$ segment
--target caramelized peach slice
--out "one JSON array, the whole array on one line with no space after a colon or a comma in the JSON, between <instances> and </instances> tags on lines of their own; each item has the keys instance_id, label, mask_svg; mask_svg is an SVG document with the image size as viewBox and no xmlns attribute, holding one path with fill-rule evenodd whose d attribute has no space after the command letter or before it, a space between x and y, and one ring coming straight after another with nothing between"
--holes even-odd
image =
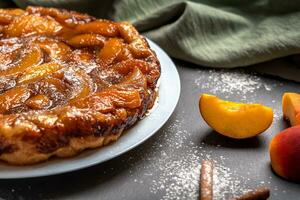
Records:
<instances>
[{"instance_id":1,"label":"caramelized peach slice","mask_svg":"<svg viewBox=\"0 0 300 200\"><path fill-rule=\"evenodd\" d=\"M129 108L131 109L138 108L141 104L141 98L139 92L136 90L123 90L125 91L119 90L108 90L110 89L102 91L98 94L96 94L100 97L109 98L112 102L115 107Z\"/></svg>"},{"instance_id":2,"label":"caramelized peach slice","mask_svg":"<svg viewBox=\"0 0 300 200\"><path fill-rule=\"evenodd\" d=\"M129 43L129 49L133 55L137 58L144 58L149 56L153 53L149 50L147 43L144 39L140 37L138 32L134 27L133 25L128 22L119 22L118 25L119 31L121 36L124 38L125 42Z\"/></svg>"},{"instance_id":3,"label":"caramelized peach slice","mask_svg":"<svg viewBox=\"0 0 300 200\"><path fill-rule=\"evenodd\" d=\"M72 58L74 62L79 61L88 63L90 66L93 61L94 57L93 53L91 53L88 49L82 48L84 49L77 49L73 51Z\"/></svg>"},{"instance_id":4,"label":"caramelized peach slice","mask_svg":"<svg viewBox=\"0 0 300 200\"><path fill-rule=\"evenodd\" d=\"M26 11L33 14L34 13L38 13L42 15L54 17L58 22L63 23L65 23L69 25L74 25L80 22L88 22L92 20L94 18L86 14L83 14L72 11L67 11L63 9L50 8L38 7L34 7L30 6L28 7L27 7Z\"/></svg>"},{"instance_id":5,"label":"caramelized peach slice","mask_svg":"<svg viewBox=\"0 0 300 200\"><path fill-rule=\"evenodd\" d=\"M102 47L104 45L105 39L103 36L96 34L81 34L73 37L68 40L67 41L68 44L75 47L81 47L94 46L98 46Z\"/></svg>"},{"instance_id":6,"label":"caramelized peach slice","mask_svg":"<svg viewBox=\"0 0 300 200\"><path fill-rule=\"evenodd\" d=\"M23 104L30 96L30 91L23 87L16 87L12 89L5 92L0 95L0 113L2 113L2 114L15 107L17 107Z\"/></svg>"},{"instance_id":7,"label":"caramelized peach slice","mask_svg":"<svg viewBox=\"0 0 300 200\"><path fill-rule=\"evenodd\" d=\"M38 34L43 34L49 36L53 36L57 35L62 28L62 26L57 22L53 19L44 17L42 17L35 15L24 15L17 18L10 23L5 31L5 35L7 36L14 37L26 36Z\"/></svg>"},{"instance_id":8,"label":"caramelized peach slice","mask_svg":"<svg viewBox=\"0 0 300 200\"><path fill-rule=\"evenodd\" d=\"M104 46L99 53L98 58L99 58L101 63L105 65L109 65L113 63L116 58L120 55L123 49L123 45L124 45L121 39L111 38L104 44Z\"/></svg>"},{"instance_id":9,"label":"caramelized peach slice","mask_svg":"<svg viewBox=\"0 0 300 200\"><path fill-rule=\"evenodd\" d=\"M271 108L258 104L251 104L239 103L221 100L215 96L207 94L203 94L200 99L199 104L200 112L203 118L209 126L211 126L214 130L223 135L233 138L239 139L252 137L257 135L263 132L271 125L273 118L273 112Z\"/></svg>"},{"instance_id":10,"label":"caramelized peach slice","mask_svg":"<svg viewBox=\"0 0 300 200\"><path fill-rule=\"evenodd\" d=\"M119 62L131 59L133 59L133 57L131 51L129 49L128 45L124 44L123 45L122 51L121 51L118 55L115 60L115 62Z\"/></svg>"},{"instance_id":11,"label":"caramelized peach slice","mask_svg":"<svg viewBox=\"0 0 300 200\"><path fill-rule=\"evenodd\" d=\"M3 13L0 13L0 24L5 25L11 23L13 21L14 17L11 15Z\"/></svg>"},{"instance_id":12,"label":"caramelized peach slice","mask_svg":"<svg viewBox=\"0 0 300 200\"><path fill-rule=\"evenodd\" d=\"M51 101L47 96L43 95L37 95L35 96L34 96L30 98L25 102L27 106L31 108L32 109L38 110L45 109L51 106Z\"/></svg>"},{"instance_id":13,"label":"caramelized peach slice","mask_svg":"<svg viewBox=\"0 0 300 200\"><path fill-rule=\"evenodd\" d=\"M34 66L24 71L23 75L21 75L17 81L17 84L21 84L33 82L46 76L48 76L50 75L61 68L61 66L55 63L45 63L45 64Z\"/></svg>"},{"instance_id":14,"label":"caramelized peach slice","mask_svg":"<svg viewBox=\"0 0 300 200\"><path fill-rule=\"evenodd\" d=\"M0 9L0 24L8 24L12 22L14 18L15 17L24 13L25 12L21 9Z\"/></svg>"},{"instance_id":15,"label":"caramelized peach slice","mask_svg":"<svg viewBox=\"0 0 300 200\"><path fill-rule=\"evenodd\" d=\"M146 79L142 73L137 67L131 73L127 75L121 83L112 86L99 92L97 92L90 96L85 98L82 98L77 101L71 101L70 104L79 108L92 108L98 111L106 113L111 111L119 107L125 107L133 109L139 107L142 102L140 94L141 88L146 88L147 82L146 84Z\"/></svg>"},{"instance_id":16,"label":"caramelized peach slice","mask_svg":"<svg viewBox=\"0 0 300 200\"><path fill-rule=\"evenodd\" d=\"M29 67L37 65L42 62L42 56L43 56L41 51L39 47L34 46L24 52L20 59L15 65L5 70L1 71L0 70L0 75L2 76L6 76L11 75L18 74L25 70Z\"/></svg>"},{"instance_id":17,"label":"caramelized peach slice","mask_svg":"<svg viewBox=\"0 0 300 200\"><path fill-rule=\"evenodd\" d=\"M51 77L47 77L43 79L43 83L49 87L50 86L54 86L58 92L59 91L61 93L65 93L67 89L65 85L61 79L50 76ZM54 73L53 76L55 75Z\"/></svg>"},{"instance_id":18,"label":"caramelized peach slice","mask_svg":"<svg viewBox=\"0 0 300 200\"><path fill-rule=\"evenodd\" d=\"M129 47L128 47L131 52L134 56L134 57L139 58L145 58L151 55L152 55L152 53L150 49L149 49L145 40L141 38L137 38L139 39L136 39L129 44Z\"/></svg>"},{"instance_id":19,"label":"caramelized peach slice","mask_svg":"<svg viewBox=\"0 0 300 200\"><path fill-rule=\"evenodd\" d=\"M78 108L90 108L100 112L106 113L114 110L119 107L125 108L124 107L133 109L138 107L142 104L140 94L138 90L131 90L131 91L115 89L111 88L100 92L94 93L93 95L75 102L72 102L72 105L77 107Z\"/></svg>"},{"instance_id":20,"label":"caramelized peach slice","mask_svg":"<svg viewBox=\"0 0 300 200\"><path fill-rule=\"evenodd\" d=\"M14 16L17 16L23 14L25 11L21 9L15 8L17 9L0 9L0 14L6 14Z\"/></svg>"},{"instance_id":21,"label":"caramelized peach slice","mask_svg":"<svg viewBox=\"0 0 300 200\"><path fill-rule=\"evenodd\" d=\"M71 103L79 100L80 99L87 97L92 91L92 86L90 78L84 71L80 70L79 69L76 73L78 79L79 77L80 86L81 87L77 89L79 90L70 98L69 102Z\"/></svg>"},{"instance_id":22,"label":"caramelized peach slice","mask_svg":"<svg viewBox=\"0 0 300 200\"><path fill-rule=\"evenodd\" d=\"M150 69L150 67L148 63L144 61L135 59L129 59L131 60L126 60L116 64L113 67L114 70L121 74L127 74L131 71L136 67L144 73L148 73Z\"/></svg>"},{"instance_id":23,"label":"caramelized peach slice","mask_svg":"<svg viewBox=\"0 0 300 200\"><path fill-rule=\"evenodd\" d=\"M77 32L82 33L90 33L99 34L108 37L117 37L119 33L117 25L113 22L104 20L97 20L95 21L83 24L78 24L75 29Z\"/></svg>"},{"instance_id":24,"label":"caramelized peach slice","mask_svg":"<svg viewBox=\"0 0 300 200\"><path fill-rule=\"evenodd\" d=\"M136 67L132 70L131 74L130 72L127 76L126 75L120 83L113 86L111 87L126 88L124 89L129 88L143 89L147 88L147 80L143 73Z\"/></svg>"},{"instance_id":25,"label":"caramelized peach slice","mask_svg":"<svg viewBox=\"0 0 300 200\"><path fill-rule=\"evenodd\" d=\"M125 40L125 42L130 43L134 41L135 39L139 38L139 34L138 32L132 24L128 22L124 21L125 22L121 22L117 23L120 34Z\"/></svg>"},{"instance_id":26,"label":"caramelized peach slice","mask_svg":"<svg viewBox=\"0 0 300 200\"><path fill-rule=\"evenodd\" d=\"M124 61L123 61L116 64L112 66L113 70L123 75L128 73L137 67L138 69L142 71L143 74L146 74L147 81L149 85L149 86L154 83L158 78L160 74L159 70L155 68L151 68L153 67L147 62L141 60L133 59L129 59Z\"/></svg>"},{"instance_id":27,"label":"caramelized peach slice","mask_svg":"<svg viewBox=\"0 0 300 200\"><path fill-rule=\"evenodd\" d=\"M0 57L1 63L0 65L7 67L9 65L17 58L18 54L18 50L16 50L12 52L0 52ZM1 70L0 72L1 74Z\"/></svg>"},{"instance_id":28,"label":"caramelized peach slice","mask_svg":"<svg viewBox=\"0 0 300 200\"><path fill-rule=\"evenodd\" d=\"M282 106L284 118L290 121L291 126L300 125L300 94L294 93L284 93L283 97L282 98Z\"/></svg>"},{"instance_id":29,"label":"caramelized peach slice","mask_svg":"<svg viewBox=\"0 0 300 200\"><path fill-rule=\"evenodd\" d=\"M65 43L47 38L41 41L35 41L34 43L38 45L39 45L40 48L48 54L51 59L57 59L64 60L71 52L71 48L67 45Z\"/></svg>"}]
</instances>

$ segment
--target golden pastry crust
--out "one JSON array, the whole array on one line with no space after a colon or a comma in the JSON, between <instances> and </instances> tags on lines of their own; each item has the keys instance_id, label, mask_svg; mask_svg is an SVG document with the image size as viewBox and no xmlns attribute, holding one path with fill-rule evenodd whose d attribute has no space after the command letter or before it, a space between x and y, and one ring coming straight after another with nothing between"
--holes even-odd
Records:
<instances>
[{"instance_id":1,"label":"golden pastry crust","mask_svg":"<svg viewBox=\"0 0 300 200\"><path fill-rule=\"evenodd\" d=\"M54 8L29 7L25 10L17 9L0 9L0 137L0 159L9 163L19 165L31 164L47 160L52 156L65 157L74 156L85 149L100 147L118 139L124 130L131 126L144 116L146 111L153 106L156 96L155 92L157 81L160 75L160 64L155 54L149 47L147 42L130 23L96 19L88 15Z\"/></svg>"}]
</instances>

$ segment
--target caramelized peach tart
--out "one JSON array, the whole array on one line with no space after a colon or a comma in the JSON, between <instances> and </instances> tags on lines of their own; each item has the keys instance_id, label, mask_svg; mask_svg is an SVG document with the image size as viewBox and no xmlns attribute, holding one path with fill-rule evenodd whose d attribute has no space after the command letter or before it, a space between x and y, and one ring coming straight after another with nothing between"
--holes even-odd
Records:
<instances>
[{"instance_id":1,"label":"caramelized peach tart","mask_svg":"<svg viewBox=\"0 0 300 200\"><path fill-rule=\"evenodd\" d=\"M100 147L118 139L124 130L130 127L145 115L146 111L152 107L156 98L157 81L160 76L160 64L155 54L150 48L147 42L129 22L116 22L98 19L85 14L53 8L29 7L25 10L17 9L0 9L0 152L0 159L9 163L20 165L36 163L47 160L52 156L65 157L74 156L85 149Z\"/></svg>"}]
</instances>

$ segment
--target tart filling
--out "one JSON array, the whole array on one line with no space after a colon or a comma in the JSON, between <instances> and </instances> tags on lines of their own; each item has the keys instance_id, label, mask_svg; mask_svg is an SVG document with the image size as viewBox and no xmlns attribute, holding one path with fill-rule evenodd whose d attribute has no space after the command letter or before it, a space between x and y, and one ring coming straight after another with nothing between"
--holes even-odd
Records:
<instances>
[{"instance_id":1,"label":"tart filling","mask_svg":"<svg viewBox=\"0 0 300 200\"><path fill-rule=\"evenodd\" d=\"M155 54L149 47L147 42L129 22L116 22L98 19L85 14L53 8L29 7L25 10L17 9L0 9L0 143L0 159L12 164L30 164L47 160L50 156L66 157L75 155L85 149L100 147L118 139L124 130L130 127L145 115L146 111L152 108L156 98L156 90L157 81L160 75L160 64Z\"/></svg>"}]
</instances>

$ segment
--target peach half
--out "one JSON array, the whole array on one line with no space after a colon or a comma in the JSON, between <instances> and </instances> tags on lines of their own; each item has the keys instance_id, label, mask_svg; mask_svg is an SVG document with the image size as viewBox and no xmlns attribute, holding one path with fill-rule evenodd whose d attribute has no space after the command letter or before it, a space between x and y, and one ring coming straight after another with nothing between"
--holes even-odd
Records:
<instances>
[{"instance_id":1,"label":"peach half","mask_svg":"<svg viewBox=\"0 0 300 200\"><path fill-rule=\"evenodd\" d=\"M290 122L291 126L300 125L300 94L294 93L284 93L283 97L282 98L282 106L283 114L284 118L288 120Z\"/></svg>"},{"instance_id":2,"label":"peach half","mask_svg":"<svg viewBox=\"0 0 300 200\"><path fill-rule=\"evenodd\" d=\"M227 136L233 138L240 139L252 137L257 135L265 131L272 124L273 118L273 112L271 108L264 106L260 104L251 104L232 102L223 100L213 95L206 94L202 94L200 98L199 104L200 112L203 118L209 126L222 135Z\"/></svg>"},{"instance_id":3,"label":"peach half","mask_svg":"<svg viewBox=\"0 0 300 200\"><path fill-rule=\"evenodd\" d=\"M293 127L286 129L278 134L271 140L269 148L272 168L278 175L289 180L296 181L300 181L300 125L298 125Z\"/></svg>"}]
</instances>

